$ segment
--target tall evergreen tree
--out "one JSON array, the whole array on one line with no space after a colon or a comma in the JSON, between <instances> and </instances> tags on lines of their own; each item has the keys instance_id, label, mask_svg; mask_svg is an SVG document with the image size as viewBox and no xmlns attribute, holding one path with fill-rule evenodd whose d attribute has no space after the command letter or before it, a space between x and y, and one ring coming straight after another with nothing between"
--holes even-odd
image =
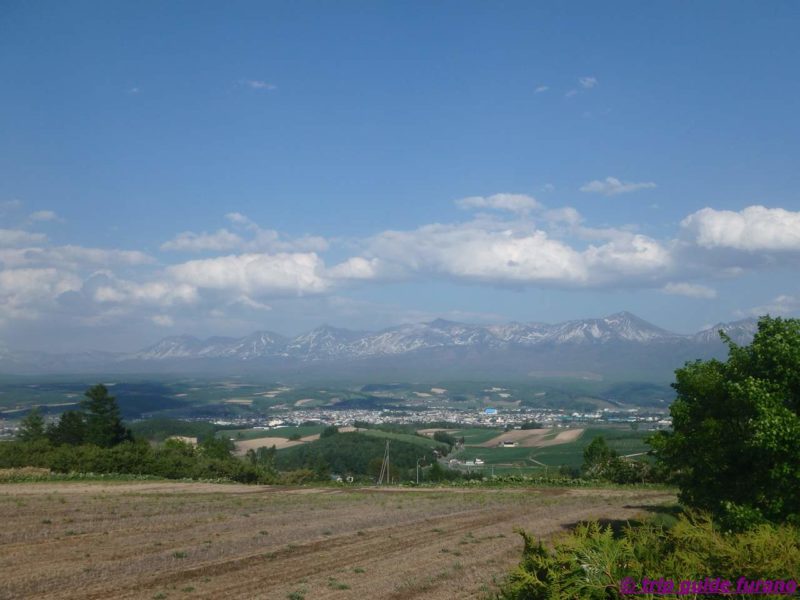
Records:
<instances>
[{"instance_id":1,"label":"tall evergreen tree","mask_svg":"<svg viewBox=\"0 0 800 600\"><path fill-rule=\"evenodd\" d=\"M55 445L80 445L86 442L86 421L84 413L77 411L65 411L61 416L58 422L47 427L47 438Z\"/></svg>"},{"instance_id":2,"label":"tall evergreen tree","mask_svg":"<svg viewBox=\"0 0 800 600\"><path fill-rule=\"evenodd\" d=\"M87 390L84 394L86 398L81 402L81 406L86 412L86 442L102 447L111 447L123 442L132 440L131 432L123 424L119 408L114 397L108 394L108 390L103 384L98 384Z\"/></svg>"},{"instance_id":3,"label":"tall evergreen tree","mask_svg":"<svg viewBox=\"0 0 800 600\"><path fill-rule=\"evenodd\" d=\"M36 441L45 437L45 424L44 419L39 408L35 406L21 422L17 436L20 441Z\"/></svg>"}]
</instances>

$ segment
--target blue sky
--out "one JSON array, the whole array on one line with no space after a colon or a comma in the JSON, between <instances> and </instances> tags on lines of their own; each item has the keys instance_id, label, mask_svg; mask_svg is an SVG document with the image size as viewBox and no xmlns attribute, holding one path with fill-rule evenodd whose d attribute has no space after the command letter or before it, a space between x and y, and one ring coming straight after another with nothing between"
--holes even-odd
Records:
<instances>
[{"instance_id":1,"label":"blue sky","mask_svg":"<svg viewBox=\"0 0 800 600\"><path fill-rule=\"evenodd\" d=\"M134 348L177 333L238 335L265 328L291 335L324 323L368 329L441 317L467 321L559 321L629 310L661 326L682 332L761 313L798 315L800 250L800 120L797 115L800 6L795 2L653 3L408 2L38 3L7 1L0 6L0 297L0 341L13 348Z\"/></svg>"}]
</instances>

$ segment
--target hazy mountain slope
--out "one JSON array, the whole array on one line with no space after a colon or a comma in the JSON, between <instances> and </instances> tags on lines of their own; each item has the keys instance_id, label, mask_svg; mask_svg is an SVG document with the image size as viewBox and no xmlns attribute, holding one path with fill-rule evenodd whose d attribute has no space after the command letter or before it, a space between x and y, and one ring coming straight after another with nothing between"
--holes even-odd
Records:
<instances>
[{"instance_id":1,"label":"hazy mountain slope","mask_svg":"<svg viewBox=\"0 0 800 600\"><path fill-rule=\"evenodd\" d=\"M521 378L547 376L669 379L684 361L725 355L725 347L717 334L720 329L738 343L748 343L756 329L755 318L719 325L692 335L677 334L658 327L630 313L624 312L601 318L577 320L556 324L530 323L479 326L443 320L399 326L376 332L361 332L324 326L291 339L265 330L240 338L217 337L203 340L187 335L168 337L143 350L128 354L89 353L62 355L39 353L15 353L5 349L0 355L0 368L5 372L69 372L82 371L135 372L270 373L283 376L300 375L347 378L368 375L373 378L510 377Z\"/></svg>"}]
</instances>

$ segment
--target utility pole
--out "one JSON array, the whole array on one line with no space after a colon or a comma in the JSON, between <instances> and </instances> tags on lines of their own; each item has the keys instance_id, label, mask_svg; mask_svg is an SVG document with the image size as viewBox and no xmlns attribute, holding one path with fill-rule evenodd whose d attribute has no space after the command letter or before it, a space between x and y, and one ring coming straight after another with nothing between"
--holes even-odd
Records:
<instances>
[{"instance_id":1,"label":"utility pole","mask_svg":"<svg viewBox=\"0 0 800 600\"><path fill-rule=\"evenodd\" d=\"M389 471L389 440L387 440L386 443L385 451L380 473L378 480L377 485L381 485L383 482L385 475L388 482L390 478Z\"/></svg>"}]
</instances>

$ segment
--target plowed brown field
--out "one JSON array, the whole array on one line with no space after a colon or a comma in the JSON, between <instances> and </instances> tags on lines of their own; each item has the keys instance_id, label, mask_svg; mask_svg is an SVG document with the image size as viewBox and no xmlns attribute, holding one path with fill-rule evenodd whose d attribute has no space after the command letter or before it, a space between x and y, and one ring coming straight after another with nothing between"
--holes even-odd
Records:
<instances>
[{"instance_id":1,"label":"plowed brown field","mask_svg":"<svg viewBox=\"0 0 800 600\"><path fill-rule=\"evenodd\" d=\"M592 518L630 519L646 507L674 500L673 494L659 491L539 489L458 489L280 488L253 486L179 483L41 483L0 485L0 595L1 599L220 598L250 599L321 598L351 599L482 598L520 557L521 539L512 532L516 525L546 537L580 520Z\"/></svg>"},{"instance_id":2,"label":"plowed brown field","mask_svg":"<svg viewBox=\"0 0 800 600\"><path fill-rule=\"evenodd\" d=\"M483 447L496 447L506 441L515 442L521 447L540 448L562 444L575 441L583 434L584 429L581 428L577 429L568 429L560 431L548 429L515 430L503 433L494 438L477 445ZM549 437L554 433L555 437Z\"/></svg>"}]
</instances>

